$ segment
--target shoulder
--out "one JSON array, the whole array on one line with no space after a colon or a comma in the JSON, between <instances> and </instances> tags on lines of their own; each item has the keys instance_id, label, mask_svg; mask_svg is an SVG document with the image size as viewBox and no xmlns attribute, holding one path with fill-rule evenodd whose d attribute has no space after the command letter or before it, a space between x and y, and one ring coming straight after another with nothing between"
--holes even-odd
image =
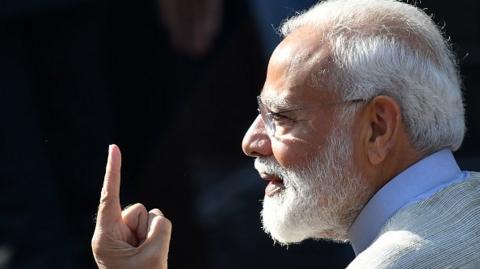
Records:
<instances>
[{"instance_id":1,"label":"shoulder","mask_svg":"<svg viewBox=\"0 0 480 269\"><path fill-rule=\"evenodd\" d=\"M480 268L480 174L472 172L469 179L462 182L453 184L426 199L404 207L389 220L371 246L364 251L350 264L348 268L444 268L450 266L456 268Z\"/></svg>"},{"instance_id":2,"label":"shoulder","mask_svg":"<svg viewBox=\"0 0 480 269\"><path fill-rule=\"evenodd\" d=\"M382 269L387 268L397 268L401 264L405 263L403 260L412 253L417 252L423 248L426 242L423 238L409 231L390 231L383 234L378 238L375 241L370 247L357 256L347 268L349 269L370 268Z\"/></svg>"},{"instance_id":3,"label":"shoulder","mask_svg":"<svg viewBox=\"0 0 480 269\"><path fill-rule=\"evenodd\" d=\"M419 269L442 268L480 268L480 241L478 237L472 239L471 235L459 234L453 236L448 240L438 240L430 238L425 238L419 235L409 231L388 231L380 236L372 245L355 258L346 269Z\"/></svg>"}]
</instances>

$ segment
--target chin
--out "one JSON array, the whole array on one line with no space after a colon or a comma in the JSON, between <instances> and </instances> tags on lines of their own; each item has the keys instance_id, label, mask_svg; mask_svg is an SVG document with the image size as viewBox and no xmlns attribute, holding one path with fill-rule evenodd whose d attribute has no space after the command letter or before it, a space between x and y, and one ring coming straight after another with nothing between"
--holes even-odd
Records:
<instances>
[{"instance_id":1,"label":"chin","mask_svg":"<svg viewBox=\"0 0 480 269\"><path fill-rule=\"evenodd\" d=\"M307 239L314 239L318 240L323 239L331 241L337 241L344 242L346 239L346 228L333 225L324 220L332 220L333 213L317 206L315 202L311 201L300 201L303 199L297 199L292 190L285 189L284 192L271 197L266 196L263 202L263 208L261 213L263 229L266 233L270 235L273 240L281 245L297 244Z\"/></svg>"},{"instance_id":2,"label":"chin","mask_svg":"<svg viewBox=\"0 0 480 269\"><path fill-rule=\"evenodd\" d=\"M335 194L328 198L330 204L336 205L332 206L319 204L319 197L324 196L319 193L312 193L300 195L297 193L295 188L287 188L271 197L265 196L261 213L263 229L275 242L285 246L299 243L307 239L324 240L344 243L348 241L348 229L362 206L355 207L355 210L345 210L345 208L353 208L347 205L346 199L341 199Z\"/></svg>"},{"instance_id":3,"label":"chin","mask_svg":"<svg viewBox=\"0 0 480 269\"><path fill-rule=\"evenodd\" d=\"M263 210L261 214L262 216L262 221L263 229L274 241L274 242L284 246L301 243L303 241L309 239L330 241L340 243L344 243L348 242L347 233L347 229L341 228L341 229L310 227L306 225L299 224L298 226L291 223L280 220L270 214L269 211ZM324 223L319 227L328 225Z\"/></svg>"}]
</instances>

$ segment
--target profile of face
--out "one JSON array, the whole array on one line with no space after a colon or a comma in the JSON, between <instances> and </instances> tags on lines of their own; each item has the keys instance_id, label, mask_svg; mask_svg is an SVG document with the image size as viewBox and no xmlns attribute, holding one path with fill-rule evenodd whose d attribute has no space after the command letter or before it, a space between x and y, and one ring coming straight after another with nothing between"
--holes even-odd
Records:
<instances>
[{"instance_id":1,"label":"profile of face","mask_svg":"<svg viewBox=\"0 0 480 269\"><path fill-rule=\"evenodd\" d=\"M268 181L263 202L262 218L263 228L276 241L282 244L296 243L308 238L339 240L346 240L349 227L367 200L371 193L355 163L354 152L353 125L355 113L347 113L349 106L361 106L361 104L347 104L341 101L340 97L327 89L319 89L318 85L312 85L310 77L313 68L321 68L329 54L319 43L316 34L307 28L302 28L288 35L275 50L269 62L266 81L259 100L260 109L263 115L257 117L245 135L242 146L245 153L255 158L255 167L262 178ZM308 59L317 59L309 62Z\"/></svg>"}]
</instances>

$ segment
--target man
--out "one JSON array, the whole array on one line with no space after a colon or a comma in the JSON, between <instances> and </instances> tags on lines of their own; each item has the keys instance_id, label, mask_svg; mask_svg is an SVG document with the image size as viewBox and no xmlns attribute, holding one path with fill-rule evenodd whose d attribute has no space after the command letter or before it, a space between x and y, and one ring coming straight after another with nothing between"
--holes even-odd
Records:
<instances>
[{"instance_id":1,"label":"man","mask_svg":"<svg viewBox=\"0 0 480 269\"><path fill-rule=\"evenodd\" d=\"M451 153L461 145L465 131L464 114L458 72L452 55L438 28L424 12L412 6L392 0L333 0L318 4L306 12L285 22L280 31L285 37L270 59L265 85L258 99L259 114L246 134L242 145L245 153L255 158L255 167L262 178L268 181L262 212L263 228L276 241L285 245L312 238L351 242L357 256L348 268L477 268L480 264L480 218L480 175L472 172L461 172ZM110 157L93 245L97 261L104 268L128 268L127 263L142 258L156 259L161 266L140 268L165 268L171 225L157 210L148 214L145 209L127 209L122 213L118 204L119 152L114 146ZM114 237L124 242L130 240L130 257L126 258L110 248L119 244L110 242L111 237L101 238L123 224L131 228L121 236L135 231L137 236ZM158 241L157 253L148 246Z\"/></svg>"}]
</instances>

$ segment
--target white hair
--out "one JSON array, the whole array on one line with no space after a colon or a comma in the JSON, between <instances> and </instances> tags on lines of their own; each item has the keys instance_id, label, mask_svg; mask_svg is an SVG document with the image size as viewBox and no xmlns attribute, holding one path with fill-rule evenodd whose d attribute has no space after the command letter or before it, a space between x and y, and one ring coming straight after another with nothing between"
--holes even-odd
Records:
<instances>
[{"instance_id":1,"label":"white hair","mask_svg":"<svg viewBox=\"0 0 480 269\"><path fill-rule=\"evenodd\" d=\"M402 118L413 146L421 152L428 153L445 148L456 150L460 147L465 133L464 110L459 75L455 58L452 53L448 42L444 39L440 30L428 15L418 8L411 5L393 0L332 0L319 3L307 11L285 21L279 30L285 36L301 27L307 26L317 29L330 53L329 64L326 70L317 70L314 81L323 81L347 100L360 98L367 99L380 95L387 95L395 99L401 108Z\"/></svg>"}]
</instances>

